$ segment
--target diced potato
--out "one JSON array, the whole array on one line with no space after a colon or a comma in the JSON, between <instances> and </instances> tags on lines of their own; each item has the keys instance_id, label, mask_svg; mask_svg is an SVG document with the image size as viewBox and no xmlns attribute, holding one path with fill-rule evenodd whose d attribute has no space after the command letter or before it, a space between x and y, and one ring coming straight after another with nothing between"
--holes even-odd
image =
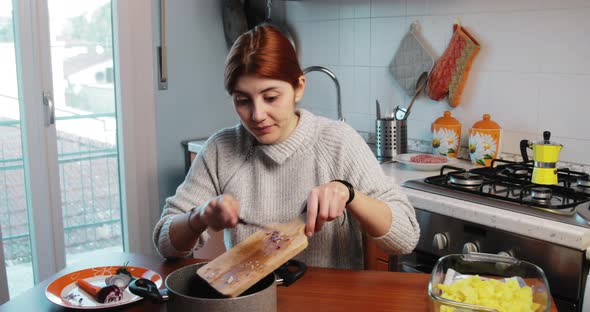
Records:
<instances>
[{"instance_id":1,"label":"diced potato","mask_svg":"<svg viewBox=\"0 0 590 312\"><path fill-rule=\"evenodd\" d=\"M532 290L528 285L521 288L515 280L508 280L504 282L492 279L488 279L482 280L478 275L457 281L449 285L438 284L437 287L443 291L442 297L450 300L482 306L490 307L502 312L533 312L537 310L540 305L533 302L533 295ZM454 311L453 307L442 306L440 311Z\"/></svg>"}]
</instances>

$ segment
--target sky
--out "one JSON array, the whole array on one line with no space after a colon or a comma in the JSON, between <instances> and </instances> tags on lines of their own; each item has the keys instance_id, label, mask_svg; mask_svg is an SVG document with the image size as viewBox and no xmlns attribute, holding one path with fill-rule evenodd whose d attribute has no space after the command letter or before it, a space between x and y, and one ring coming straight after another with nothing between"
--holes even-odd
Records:
<instances>
[{"instance_id":1,"label":"sky","mask_svg":"<svg viewBox=\"0 0 590 312\"><path fill-rule=\"evenodd\" d=\"M89 10L87 8L93 8L110 2L110 0L48 0L49 5L52 9L52 11L59 15L60 18L77 16ZM17 0L0 0L0 16L9 16L12 8L12 2Z\"/></svg>"}]
</instances>

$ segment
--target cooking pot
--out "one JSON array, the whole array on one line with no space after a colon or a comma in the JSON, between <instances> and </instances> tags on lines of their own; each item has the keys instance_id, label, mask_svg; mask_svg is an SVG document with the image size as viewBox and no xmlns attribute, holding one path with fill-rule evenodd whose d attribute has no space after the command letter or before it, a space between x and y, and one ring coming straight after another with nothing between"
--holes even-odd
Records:
<instances>
[{"instance_id":1,"label":"cooking pot","mask_svg":"<svg viewBox=\"0 0 590 312\"><path fill-rule=\"evenodd\" d=\"M136 295L149 299L156 304L166 302L168 311L222 311L226 312L239 311L262 311L275 312L277 303L276 285L288 286L305 274L307 268L304 263L294 260L290 260L272 273L266 276L239 296L234 298L224 297L208 284L208 282L198 276L196 272L200 267L206 265L207 262L193 264L178 269L169 274L165 280L165 289L159 290L153 282L147 279L136 279L129 286L129 290Z\"/></svg>"}]
</instances>

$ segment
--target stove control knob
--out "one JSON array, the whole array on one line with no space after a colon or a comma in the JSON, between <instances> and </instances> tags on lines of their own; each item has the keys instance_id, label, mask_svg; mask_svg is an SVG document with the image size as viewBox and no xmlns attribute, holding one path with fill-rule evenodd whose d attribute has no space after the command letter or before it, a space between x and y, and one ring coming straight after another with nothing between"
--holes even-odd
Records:
<instances>
[{"instance_id":1,"label":"stove control knob","mask_svg":"<svg viewBox=\"0 0 590 312\"><path fill-rule=\"evenodd\" d=\"M505 272L510 269L511 265L511 261L509 260L507 261L498 261L495 263L495 267L497 271L501 272ZM498 252L497 255L513 258L512 253L511 251L500 251L502 252Z\"/></svg>"},{"instance_id":2,"label":"stove control knob","mask_svg":"<svg viewBox=\"0 0 590 312\"><path fill-rule=\"evenodd\" d=\"M509 251L500 251L502 252L498 252L497 255L509 257L513 257L511 252Z\"/></svg>"},{"instance_id":3,"label":"stove control knob","mask_svg":"<svg viewBox=\"0 0 590 312\"><path fill-rule=\"evenodd\" d=\"M448 239L445 234L441 233L436 233L433 238L432 246L435 252L436 251L441 251L447 248L448 244Z\"/></svg>"},{"instance_id":4,"label":"stove control knob","mask_svg":"<svg viewBox=\"0 0 590 312\"><path fill-rule=\"evenodd\" d=\"M465 254L476 252L480 251L479 250L478 246L474 243L472 242L468 242L464 244L462 249L462 253Z\"/></svg>"}]
</instances>

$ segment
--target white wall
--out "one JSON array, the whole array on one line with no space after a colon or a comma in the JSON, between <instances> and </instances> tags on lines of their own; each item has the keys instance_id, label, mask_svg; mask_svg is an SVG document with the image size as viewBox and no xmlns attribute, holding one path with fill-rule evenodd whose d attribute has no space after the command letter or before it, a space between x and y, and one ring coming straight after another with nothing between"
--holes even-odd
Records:
<instances>
[{"instance_id":1,"label":"white wall","mask_svg":"<svg viewBox=\"0 0 590 312\"><path fill-rule=\"evenodd\" d=\"M590 165L590 132L588 126L590 107L588 92L590 88L590 1L511 0L491 1L477 0L303 0L298 1L284 1L282 13L298 40L298 48L303 66L322 65L335 71L343 88L343 110L348 122L358 130L374 132L375 99L380 99L382 111L400 104L407 105L409 98L404 95L393 79L388 67L403 36L415 19L420 22L423 36L439 57L443 53L452 33L452 25L455 17L459 17L462 23L480 42L482 49L473 64L460 105L452 110L445 101L437 102L421 97L413 108L409 123L409 137L430 141L430 124L447 109L463 123L463 145L467 144L465 133L486 112L504 128L502 152L518 153L519 141L524 138L538 140L546 129L553 133L552 139L565 145L560 160ZM308 89L303 102L315 112L334 117L336 104L334 88L328 78L316 73L308 76Z\"/></svg>"},{"instance_id":2,"label":"white wall","mask_svg":"<svg viewBox=\"0 0 590 312\"><path fill-rule=\"evenodd\" d=\"M156 92L156 119L158 170L160 201L162 205L166 197L172 195L185 176L184 157L181 141L189 139L206 137L221 128L235 124L238 120L232 106L230 98L223 89L223 66L227 50L222 26L221 9L222 1L200 0L168 0L166 4L166 30L168 53L168 90ZM155 31L156 37L154 41L159 44L159 31ZM160 1L153 1L153 5L158 6Z\"/></svg>"}]
</instances>

